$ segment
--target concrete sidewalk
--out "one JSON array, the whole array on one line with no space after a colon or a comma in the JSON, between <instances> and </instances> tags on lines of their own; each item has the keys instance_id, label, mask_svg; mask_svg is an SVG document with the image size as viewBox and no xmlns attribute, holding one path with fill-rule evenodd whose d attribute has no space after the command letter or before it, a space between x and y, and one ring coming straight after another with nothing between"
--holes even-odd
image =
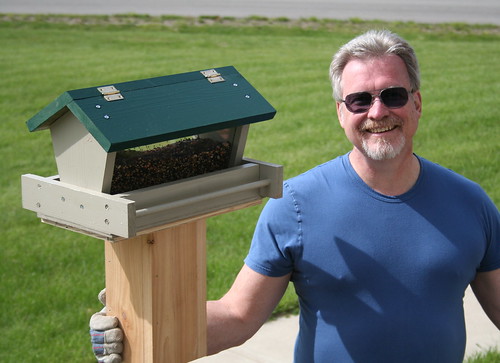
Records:
<instances>
[{"instance_id":1,"label":"concrete sidewalk","mask_svg":"<svg viewBox=\"0 0 500 363\"><path fill-rule=\"evenodd\" d=\"M295 339L298 329L298 316L292 316L276 320L265 324L254 337L241 346L233 348L215 355L192 361L198 363L289 363L293 362L293 350ZM465 312L467 328L467 336L466 357L472 355L477 352L486 351L487 349L496 347L500 350L500 332L487 318L472 292L469 288L466 292L464 300Z\"/></svg>"}]
</instances>

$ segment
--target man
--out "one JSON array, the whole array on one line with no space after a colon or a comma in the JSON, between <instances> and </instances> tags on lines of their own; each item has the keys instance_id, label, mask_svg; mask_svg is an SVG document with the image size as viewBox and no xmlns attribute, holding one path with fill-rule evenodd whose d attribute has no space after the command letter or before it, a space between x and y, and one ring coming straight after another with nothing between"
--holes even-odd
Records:
<instances>
[{"instance_id":1,"label":"man","mask_svg":"<svg viewBox=\"0 0 500 363\"><path fill-rule=\"evenodd\" d=\"M295 362L462 362L465 349L465 330L462 298L469 283L488 316L500 330L500 216L496 207L478 185L413 153L412 142L422 110L418 64L413 49L400 37L387 31L370 31L345 44L334 57L330 72L339 121L353 147L352 151L285 182L282 199L269 201L261 214L245 264L227 294L219 300L207 302L208 334L208 353L212 354L243 343L263 325L281 298L289 282L293 282L300 302L300 328L295 347Z\"/></svg>"}]
</instances>

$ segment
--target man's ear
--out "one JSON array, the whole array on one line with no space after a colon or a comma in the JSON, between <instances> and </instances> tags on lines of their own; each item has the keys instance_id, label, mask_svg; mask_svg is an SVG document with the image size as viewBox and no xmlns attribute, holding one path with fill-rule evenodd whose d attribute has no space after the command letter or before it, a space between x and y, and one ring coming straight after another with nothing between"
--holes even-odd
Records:
<instances>
[{"instance_id":1,"label":"man's ear","mask_svg":"<svg viewBox=\"0 0 500 363\"><path fill-rule=\"evenodd\" d=\"M413 101L415 106L415 110L417 111L419 116L421 116L422 112L422 98L421 93L418 89L418 91L414 92L413 97Z\"/></svg>"}]
</instances>

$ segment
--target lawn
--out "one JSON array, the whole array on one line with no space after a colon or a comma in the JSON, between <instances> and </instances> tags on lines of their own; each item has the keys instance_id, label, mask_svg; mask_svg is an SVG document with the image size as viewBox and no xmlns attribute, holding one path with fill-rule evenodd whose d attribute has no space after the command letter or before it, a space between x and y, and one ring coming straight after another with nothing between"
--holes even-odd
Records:
<instances>
[{"instance_id":1,"label":"lawn","mask_svg":"<svg viewBox=\"0 0 500 363\"><path fill-rule=\"evenodd\" d=\"M328 78L328 67L332 55L342 43L368 28L388 28L398 32L410 41L416 49L421 64L424 110L415 144L416 153L454 170L481 184L499 207L500 203L500 130L498 97L500 90L500 27L451 24L384 23L380 22L268 19L254 17L243 19L209 17L191 18L167 17L156 18L132 15L116 17L12 16L0 14L0 142L3 170L0 180L2 191L0 198L4 213L0 226L2 233L0 275L0 322L4 335L0 345L0 362L47 362L51 361L92 362L87 329L89 316L100 308L95 296L104 285L103 243L98 240L43 224L31 213L21 208L20 177L24 172L47 176L57 174L49 132L28 133L25 122L64 91L228 65L234 65L279 112L274 120L251 126L246 152L248 157L284 165L285 177L293 176L345 152L350 148L337 121ZM246 252L262 205L212 218L208 222L208 299L218 298L227 290L239 269ZM277 309L276 315L295 311L298 305L290 290ZM499 362L496 354L487 362Z\"/></svg>"}]
</instances>

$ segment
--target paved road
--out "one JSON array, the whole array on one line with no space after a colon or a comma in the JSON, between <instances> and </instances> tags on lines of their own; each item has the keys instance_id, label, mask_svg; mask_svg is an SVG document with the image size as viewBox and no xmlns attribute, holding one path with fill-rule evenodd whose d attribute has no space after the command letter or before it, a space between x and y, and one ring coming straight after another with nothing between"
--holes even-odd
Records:
<instances>
[{"instance_id":1,"label":"paved road","mask_svg":"<svg viewBox=\"0 0 500 363\"><path fill-rule=\"evenodd\" d=\"M387 0L383 1L361 0L243 0L143 0L139 1L135 0L0 0L0 13L46 13L69 14L115 14L132 13L156 15L168 14L193 16L212 15L244 17L251 15L259 15L271 17L305 18L310 17L340 19L358 18L369 19L411 21L432 23L443 22L489 23L500 25L500 0Z\"/></svg>"}]
</instances>

